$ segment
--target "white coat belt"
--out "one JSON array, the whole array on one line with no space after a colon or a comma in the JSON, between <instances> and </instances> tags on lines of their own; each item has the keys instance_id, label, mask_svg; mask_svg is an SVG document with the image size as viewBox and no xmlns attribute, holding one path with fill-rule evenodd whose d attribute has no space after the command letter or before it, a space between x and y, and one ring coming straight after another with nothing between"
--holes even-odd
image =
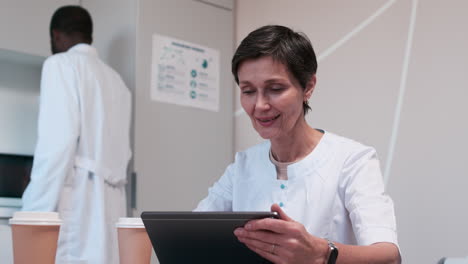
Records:
<instances>
[{"instance_id":1,"label":"white coat belt","mask_svg":"<svg viewBox=\"0 0 468 264\"><path fill-rule=\"evenodd\" d=\"M113 171L101 163L91 159L84 157L77 156L75 159L75 167L81 168L93 173L99 177L102 177L106 183L112 186L117 187L123 187L128 181L124 178L119 178L118 175L114 175ZM120 171L126 171L124 169Z\"/></svg>"}]
</instances>

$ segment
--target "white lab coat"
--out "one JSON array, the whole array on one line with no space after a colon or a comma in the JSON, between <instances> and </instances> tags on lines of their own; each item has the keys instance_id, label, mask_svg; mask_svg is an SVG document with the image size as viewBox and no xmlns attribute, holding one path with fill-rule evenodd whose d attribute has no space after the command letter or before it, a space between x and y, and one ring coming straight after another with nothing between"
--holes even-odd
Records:
<instances>
[{"instance_id":1,"label":"white lab coat","mask_svg":"<svg viewBox=\"0 0 468 264\"><path fill-rule=\"evenodd\" d=\"M237 154L235 162L228 167L221 179L210 188L209 195L198 204L196 211L269 211L273 203L279 204L291 218L303 224L310 234L320 237L327 238L344 244L361 245L368 245L379 242L389 242L398 246L393 203L389 196L385 194L383 180L375 150L354 141L336 135L326 131L316 148L303 159L287 166L288 180L278 180L275 166L269 159L270 141L264 142Z\"/></svg>"},{"instance_id":2,"label":"white lab coat","mask_svg":"<svg viewBox=\"0 0 468 264\"><path fill-rule=\"evenodd\" d=\"M117 73L99 59L96 50L87 44L77 44L66 52L53 55L45 61L42 72L39 119L38 126L38 140L35 152L31 180L23 196L23 211L58 211L64 222L60 231L56 262L61 264L68 263L110 264L118 263L118 247L115 223L119 217L126 215L126 206L125 189L127 164L131 156L130 143L131 94Z\"/></svg>"}]
</instances>

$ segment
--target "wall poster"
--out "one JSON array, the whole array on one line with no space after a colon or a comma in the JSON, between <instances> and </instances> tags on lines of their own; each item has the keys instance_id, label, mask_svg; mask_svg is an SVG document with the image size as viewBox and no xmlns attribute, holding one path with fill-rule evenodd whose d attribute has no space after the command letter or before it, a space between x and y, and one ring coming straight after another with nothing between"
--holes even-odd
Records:
<instances>
[{"instance_id":1,"label":"wall poster","mask_svg":"<svg viewBox=\"0 0 468 264\"><path fill-rule=\"evenodd\" d=\"M219 51L193 43L156 34L153 34L152 50L151 95L152 100L180 105L194 107L214 111L219 111L219 85L220 81L219 72Z\"/></svg>"}]
</instances>

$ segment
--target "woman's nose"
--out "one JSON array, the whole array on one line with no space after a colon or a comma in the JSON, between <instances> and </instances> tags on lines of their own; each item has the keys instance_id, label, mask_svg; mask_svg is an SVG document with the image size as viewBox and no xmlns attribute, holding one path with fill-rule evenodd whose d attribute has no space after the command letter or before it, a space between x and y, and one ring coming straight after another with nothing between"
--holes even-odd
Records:
<instances>
[{"instance_id":1,"label":"woman's nose","mask_svg":"<svg viewBox=\"0 0 468 264\"><path fill-rule=\"evenodd\" d=\"M267 97L261 94L260 93L257 97L256 103L255 108L261 110L269 109L270 107L269 101Z\"/></svg>"}]
</instances>

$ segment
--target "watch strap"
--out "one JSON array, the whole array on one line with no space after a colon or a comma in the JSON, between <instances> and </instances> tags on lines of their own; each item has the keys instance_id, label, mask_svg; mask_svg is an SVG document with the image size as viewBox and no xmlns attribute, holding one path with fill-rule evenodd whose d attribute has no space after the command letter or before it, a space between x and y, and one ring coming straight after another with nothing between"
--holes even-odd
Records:
<instances>
[{"instance_id":1,"label":"watch strap","mask_svg":"<svg viewBox=\"0 0 468 264\"><path fill-rule=\"evenodd\" d=\"M329 249L328 259L327 264L335 264L337 260L338 254L338 249L333 242L327 239L326 239L328 243Z\"/></svg>"}]
</instances>

